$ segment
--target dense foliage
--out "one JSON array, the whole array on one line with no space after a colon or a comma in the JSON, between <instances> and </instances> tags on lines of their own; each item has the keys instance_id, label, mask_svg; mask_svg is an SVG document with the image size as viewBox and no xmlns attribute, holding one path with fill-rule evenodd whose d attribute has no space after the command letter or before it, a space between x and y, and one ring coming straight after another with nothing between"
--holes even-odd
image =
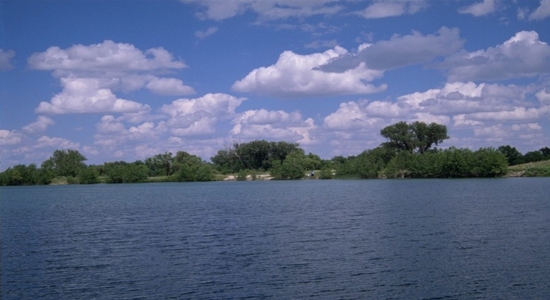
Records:
<instances>
[{"instance_id":1,"label":"dense foliage","mask_svg":"<svg viewBox=\"0 0 550 300\"><path fill-rule=\"evenodd\" d=\"M223 150L219 150L215 156L210 158L218 170L224 173L238 172L242 170L261 170L266 171L272 169L279 161L284 161L291 152L301 150L297 143L277 142L270 142L263 140L258 140L247 143L236 143L231 147L227 147Z\"/></svg>"},{"instance_id":2,"label":"dense foliage","mask_svg":"<svg viewBox=\"0 0 550 300\"><path fill-rule=\"evenodd\" d=\"M434 123L415 122L410 124L400 122L383 128L380 133L388 140L377 147L363 152L356 156L337 156L329 160L324 160L312 153L307 154L296 143L272 142L257 140L246 143L238 143L217 152L210 163L204 161L199 157L180 150L174 155L170 152L161 153L140 161L130 163L122 161L87 166L85 157L76 150L57 150L38 168L36 164L12 166L0 174L0 185L25 185L48 184L62 177L67 183L93 184L102 182L109 183L135 183L151 181L167 181L178 182L215 180L217 174L235 174L237 180L256 179L259 172L268 172L275 179L300 179L306 176L319 179L342 178L450 178L477 177L495 177L505 175L509 166L550 159L550 148L546 147L522 154L515 148L508 145L492 148L483 148L473 151L469 149L452 147L443 150L434 148L448 138L446 126ZM536 170L533 174L541 176L550 176L550 169Z\"/></svg>"},{"instance_id":3,"label":"dense foliage","mask_svg":"<svg viewBox=\"0 0 550 300\"><path fill-rule=\"evenodd\" d=\"M55 150L51 157L47 160L42 163L41 168L50 170L54 172L56 176L65 176L76 177L80 171L86 168L84 161L88 160L81 154L76 150L70 150Z\"/></svg>"},{"instance_id":4,"label":"dense foliage","mask_svg":"<svg viewBox=\"0 0 550 300\"><path fill-rule=\"evenodd\" d=\"M409 124L405 122L400 122L386 127L381 130L380 134L388 140L381 146L398 151L403 151L423 153L430 149L433 145L437 145L447 139L448 139L446 126L434 123L428 124L419 121Z\"/></svg>"},{"instance_id":5,"label":"dense foliage","mask_svg":"<svg viewBox=\"0 0 550 300\"><path fill-rule=\"evenodd\" d=\"M35 164L27 165L17 165L8 169L0 174L0 185L24 185L51 184L55 178L61 178L67 183L93 184L102 182L109 183L134 183L147 182L151 176L162 176L162 181L209 181L214 179L214 169L211 164L205 162L197 156L181 151L174 156L169 152L159 154L142 161L137 161L130 163L122 161L112 162L107 162L102 165L94 165L86 166L83 162L87 159L76 150L56 150L50 158L42 163L41 168L37 168Z\"/></svg>"},{"instance_id":6,"label":"dense foliage","mask_svg":"<svg viewBox=\"0 0 550 300\"><path fill-rule=\"evenodd\" d=\"M502 153L506 156L508 163L511 166L526 163L535 162L539 161L550 160L550 148L546 147L541 148L537 151L532 151L528 152L523 156L516 148L508 145L498 147L498 151Z\"/></svg>"}]
</instances>

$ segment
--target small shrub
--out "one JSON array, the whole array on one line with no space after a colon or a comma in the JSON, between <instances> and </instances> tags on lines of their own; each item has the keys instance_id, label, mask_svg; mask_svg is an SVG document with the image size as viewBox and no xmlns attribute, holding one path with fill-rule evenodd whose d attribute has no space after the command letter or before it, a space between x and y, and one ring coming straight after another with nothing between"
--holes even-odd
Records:
<instances>
[{"instance_id":1,"label":"small shrub","mask_svg":"<svg viewBox=\"0 0 550 300\"><path fill-rule=\"evenodd\" d=\"M248 174L247 170L243 170L239 171L236 177L236 180L240 181L244 181L247 180L247 176Z\"/></svg>"},{"instance_id":2,"label":"small shrub","mask_svg":"<svg viewBox=\"0 0 550 300\"><path fill-rule=\"evenodd\" d=\"M323 168L319 173L319 179L332 179L333 177L332 170L329 168Z\"/></svg>"}]
</instances>

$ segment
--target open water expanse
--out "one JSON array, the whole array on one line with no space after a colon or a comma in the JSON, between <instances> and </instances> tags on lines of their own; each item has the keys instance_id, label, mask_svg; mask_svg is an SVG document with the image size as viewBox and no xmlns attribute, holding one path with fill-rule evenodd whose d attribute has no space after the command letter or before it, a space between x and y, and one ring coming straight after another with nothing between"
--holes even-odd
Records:
<instances>
[{"instance_id":1,"label":"open water expanse","mask_svg":"<svg viewBox=\"0 0 550 300\"><path fill-rule=\"evenodd\" d=\"M1 299L8 299L298 299L304 298L323 299L548 299L550 295L550 178L511 178L506 179L426 180L317 180L191 183L160 183L125 185L2 187L0 191L1 239Z\"/></svg>"}]
</instances>

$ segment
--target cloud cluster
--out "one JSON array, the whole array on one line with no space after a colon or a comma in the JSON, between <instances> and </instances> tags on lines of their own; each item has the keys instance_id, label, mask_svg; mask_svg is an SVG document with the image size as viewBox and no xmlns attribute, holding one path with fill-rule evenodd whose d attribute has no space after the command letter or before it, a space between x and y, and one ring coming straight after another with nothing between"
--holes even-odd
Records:
<instances>
[{"instance_id":1,"label":"cloud cluster","mask_svg":"<svg viewBox=\"0 0 550 300\"><path fill-rule=\"evenodd\" d=\"M107 154L109 158L140 159L166 151L186 150L206 158L222 147L235 141L265 139L298 142L307 149L325 155L356 154L381 142L380 129L398 121L413 121L436 122L447 125L452 136L454 132L467 132L468 138L455 137L443 146L456 142L460 146L508 140L540 141L550 115L550 90L547 83L550 70L550 46L534 31L520 31L498 45L475 51L464 50L465 41L457 28L441 27L437 32L427 34L414 31L405 35L395 35L388 39L359 45L356 51L340 48L336 39L318 40L304 46L309 49L331 47L328 51L305 54L285 50L273 64L253 69L231 86L232 91L293 100L302 97L343 96L338 107L310 117L304 111L261 108L254 104L251 109L241 106L247 99L223 93L211 93L192 98L194 89L171 75L186 68L186 64L161 47L141 51L133 45L108 41L91 45L77 45L64 49L53 47L28 57L29 68L51 72L63 89L36 107L37 118L19 131L0 130L0 144L4 149L17 148L11 152L27 155L56 148L78 148L94 156ZM278 0L201 1L195 0L181 0L188 3L196 3L205 9L200 16L209 19L222 20L249 11L269 20L342 12L341 0L304 1ZM387 90L387 84L377 83L393 70L412 65L420 65L441 71L443 82L437 87L398 96L392 91L380 99L357 98L350 102L349 95L367 95ZM45 135L48 129L64 118L54 120L52 115L93 113L96 124L93 144L83 146L68 139ZM375 1L368 1L360 15L366 18L380 18L416 13L427 7L427 1ZM129 92L147 90L155 94L180 98L154 107L129 99ZM480 0L472 5L461 8L460 13L483 16L504 8L497 0ZM542 0L538 9L524 15L531 20L540 20L548 16L549 0ZM0 50L0 70L8 69L15 52ZM196 38L203 39L217 33L218 27L195 32ZM301 29L314 35L325 24L303 24ZM511 84L505 79L526 79Z\"/></svg>"},{"instance_id":2,"label":"cloud cluster","mask_svg":"<svg viewBox=\"0 0 550 300\"><path fill-rule=\"evenodd\" d=\"M36 133L43 132L50 126L54 125L55 121L48 117L44 116L38 116L35 122L33 122L23 127L23 130L29 133Z\"/></svg>"},{"instance_id":3,"label":"cloud cluster","mask_svg":"<svg viewBox=\"0 0 550 300\"><path fill-rule=\"evenodd\" d=\"M222 20L230 18L242 14L247 11L252 11L259 15L262 19L281 19L293 17L305 17L315 15L330 15L341 11L344 7L334 4L342 0L303 0L299 1L291 0L227 0L223 1L215 0L179 0L185 3L196 4L201 6L202 10L197 15L201 18L205 19Z\"/></svg>"},{"instance_id":4,"label":"cloud cluster","mask_svg":"<svg viewBox=\"0 0 550 300\"><path fill-rule=\"evenodd\" d=\"M80 146L80 144L69 140L64 138L44 136L46 135L44 135L37 139L37 143L34 147L35 149L42 148L65 149L78 149Z\"/></svg>"},{"instance_id":5,"label":"cloud cluster","mask_svg":"<svg viewBox=\"0 0 550 300\"><path fill-rule=\"evenodd\" d=\"M367 94L379 92L386 89L386 85L376 86L366 83L382 76L383 72L367 68L365 64L360 64L353 68L340 73L326 72L319 69L320 66L324 65L332 59L348 53L344 48L336 47L321 53L316 53L308 55L301 55L288 51L283 52L275 64L267 67L258 68L252 71L244 78L234 83L232 89L238 92L247 92L276 97L287 98L315 96L356 94Z\"/></svg>"},{"instance_id":6,"label":"cloud cluster","mask_svg":"<svg viewBox=\"0 0 550 300\"><path fill-rule=\"evenodd\" d=\"M18 144L23 140L23 136L20 134L14 131L4 130L5 129L0 129L0 145L4 146L5 145L14 145Z\"/></svg>"},{"instance_id":7,"label":"cloud cluster","mask_svg":"<svg viewBox=\"0 0 550 300\"><path fill-rule=\"evenodd\" d=\"M41 102L35 110L36 113L43 114L69 114L92 113L102 113L106 112L119 113L123 113L136 112L144 110L150 110L149 106L141 104L137 102L117 98L110 89L102 88L96 79L86 78L73 79L71 78L62 78L61 82L63 86L63 91L52 98L50 102Z\"/></svg>"},{"instance_id":8,"label":"cloud cluster","mask_svg":"<svg viewBox=\"0 0 550 300\"><path fill-rule=\"evenodd\" d=\"M164 73L170 70L178 70L186 67L185 63L174 59L170 53L162 48L154 48L142 51L130 44L118 43L108 40L99 44L87 45L75 45L66 49L51 47L44 52L32 54L27 61L32 69L52 71L54 76L59 78L63 88L62 92L54 96L50 102L41 102L35 111L42 114L108 113L120 113L137 112L150 109L149 107L130 100L119 99L114 92L119 91L129 92L145 88L158 95L186 95L195 93L193 88L184 84L181 80L174 78L158 77L156 73Z\"/></svg>"},{"instance_id":9,"label":"cloud cluster","mask_svg":"<svg viewBox=\"0 0 550 300\"><path fill-rule=\"evenodd\" d=\"M86 73L94 72L107 73L124 73L134 71L148 71L174 69L181 69L186 67L185 63L179 61L175 61L172 55L163 48L154 48L142 51L130 44L122 43L116 43L107 39L104 43L89 45L75 45L66 49L62 49L58 47L50 47L44 52L34 54L29 57L28 62L30 67L39 70L50 70L55 72L56 76L62 77L71 72Z\"/></svg>"},{"instance_id":10,"label":"cloud cluster","mask_svg":"<svg viewBox=\"0 0 550 300\"><path fill-rule=\"evenodd\" d=\"M348 0L303 0L299 1L291 0L228 0L224 1L212 0L179 0L185 3L200 5L201 9L197 14L198 18L205 19L222 20L234 17L249 11L256 13L261 19L270 20L283 19L295 17L308 17L316 15L332 15L345 11ZM360 16L370 19L400 16L406 14L414 14L427 7L427 1L423 0L378 0L371 3L363 10L355 13Z\"/></svg>"},{"instance_id":11,"label":"cloud cluster","mask_svg":"<svg viewBox=\"0 0 550 300\"><path fill-rule=\"evenodd\" d=\"M199 98L191 99L179 99L174 101L168 105L163 105L160 110L170 117L166 124L172 134L176 136L184 136L206 134L211 134L215 132L215 126L218 120L222 119L227 119L235 115L235 110L246 98L237 98L233 96L225 94L208 94Z\"/></svg>"},{"instance_id":12,"label":"cloud cluster","mask_svg":"<svg viewBox=\"0 0 550 300\"><path fill-rule=\"evenodd\" d=\"M550 47L547 43L540 41L538 33L534 31L522 31L517 33L513 37L501 44L484 50L480 50L472 52L462 51L447 57L440 67L448 69L449 81L470 80L495 80L522 77L530 77L550 72Z\"/></svg>"},{"instance_id":13,"label":"cloud cluster","mask_svg":"<svg viewBox=\"0 0 550 300\"><path fill-rule=\"evenodd\" d=\"M360 46L358 52L354 54L348 53L343 53L333 58L326 64L321 67L322 70L336 72L341 72L354 67L364 62L368 68L378 70L385 70L397 68L409 65L430 62L439 57L443 57L455 53L462 48L464 41L460 37L459 30L455 28L451 29L443 27L434 34L424 35L418 32L412 32L412 34L403 36L395 35L390 40L385 40L372 44L364 44Z\"/></svg>"},{"instance_id":14,"label":"cloud cluster","mask_svg":"<svg viewBox=\"0 0 550 300\"><path fill-rule=\"evenodd\" d=\"M258 15L261 20L275 20L291 18L301 18L319 15L333 15L347 13L349 0L303 0L299 1L291 0L227 0L223 1L215 0L179 0L187 4L195 4L201 8L197 14L200 19L222 20L232 18L250 11ZM365 1L368 5L363 9L352 13L367 19L376 19L416 14L428 8L430 1L422 0L373 0ZM500 4L501 0L483 0L458 9L458 13L465 14L470 14L477 17L486 16L498 10L508 8ZM532 12L524 8L518 8L518 18L523 19L527 18L531 21L537 21L542 20L550 16L550 0L540 0L540 5ZM198 32L199 39L207 32Z\"/></svg>"},{"instance_id":15,"label":"cloud cluster","mask_svg":"<svg viewBox=\"0 0 550 300\"><path fill-rule=\"evenodd\" d=\"M371 4L366 8L362 11L356 13L356 14L368 19L374 19L399 16L407 14L414 14L418 12L427 7L426 1L422 0L387 0L383 1L377 1Z\"/></svg>"},{"instance_id":16,"label":"cloud cluster","mask_svg":"<svg viewBox=\"0 0 550 300\"><path fill-rule=\"evenodd\" d=\"M550 0L541 0L540 5L534 12L529 15L529 20L541 20L547 18L550 14Z\"/></svg>"},{"instance_id":17,"label":"cloud cluster","mask_svg":"<svg viewBox=\"0 0 550 300\"><path fill-rule=\"evenodd\" d=\"M394 100L375 101L363 100L342 103L337 110L324 118L323 127L339 136L340 141L353 141L366 136L373 140L380 140L376 135L368 134L374 130L377 134L382 127L403 120L410 122L414 121L435 122L448 125L451 131L469 130L473 136L486 142L490 141L497 142L505 138L509 139L517 135L521 139L533 138L532 134L541 135L542 126L537 122L542 121L550 116L550 97L546 90L539 85L522 86L464 82L455 82L446 84L440 88L417 92L401 96Z\"/></svg>"},{"instance_id":18,"label":"cloud cluster","mask_svg":"<svg viewBox=\"0 0 550 300\"><path fill-rule=\"evenodd\" d=\"M311 136L316 129L313 119L309 118L303 121L302 115L297 111L289 113L281 110L275 111L262 109L258 110L247 110L231 121L234 125L229 133L236 138L244 138L249 140L254 139L263 139L266 137L277 140L295 141L303 145L315 144L314 138Z\"/></svg>"},{"instance_id":19,"label":"cloud cluster","mask_svg":"<svg viewBox=\"0 0 550 300\"><path fill-rule=\"evenodd\" d=\"M212 26L214 27L209 27L207 30L203 31L196 31L194 35L200 39L204 39L212 35L218 31L218 27L216 26Z\"/></svg>"},{"instance_id":20,"label":"cloud cluster","mask_svg":"<svg viewBox=\"0 0 550 300\"><path fill-rule=\"evenodd\" d=\"M498 1L499 0L483 0L482 2L473 4L469 6L460 9L458 13L466 14L470 14L477 17L488 15L496 10L496 5Z\"/></svg>"}]
</instances>

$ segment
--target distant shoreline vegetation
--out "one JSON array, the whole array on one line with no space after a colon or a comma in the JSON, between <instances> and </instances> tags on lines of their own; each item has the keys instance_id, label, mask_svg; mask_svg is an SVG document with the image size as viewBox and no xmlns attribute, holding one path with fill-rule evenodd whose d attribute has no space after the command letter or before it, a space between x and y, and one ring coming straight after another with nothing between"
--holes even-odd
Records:
<instances>
[{"instance_id":1,"label":"distant shoreline vegetation","mask_svg":"<svg viewBox=\"0 0 550 300\"><path fill-rule=\"evenodd\" d=\"M297 143L279 142L270 142L263 140L257 140L246 143L236 143L220 151L207 162L196 156L180 150L174 156L170 151L130 163L124 161L108 162L101 165L85 165L86 158L76 150L55 150L50 158L43 162L39 168L36 164L24 165L20 164L9 168L0 174L0 186L65 184L126 183L159 182L187 182L224 180L247 180L268 179L283 180L309 178L320 179L345 178L472 178L512 176L550 176L550 149L546 147L522 154L515 148L508 145L496 148L481 148L475 151L464 148L439 149L435 147L448 138L446 126L434 123L428 124L421 122L408 123L400 122L383 128L380 133L387 140L376 148L367 150L356 156L336 156L329 160L325 160L312 153L307 154Z\"/></svg>"}]
</instances>

